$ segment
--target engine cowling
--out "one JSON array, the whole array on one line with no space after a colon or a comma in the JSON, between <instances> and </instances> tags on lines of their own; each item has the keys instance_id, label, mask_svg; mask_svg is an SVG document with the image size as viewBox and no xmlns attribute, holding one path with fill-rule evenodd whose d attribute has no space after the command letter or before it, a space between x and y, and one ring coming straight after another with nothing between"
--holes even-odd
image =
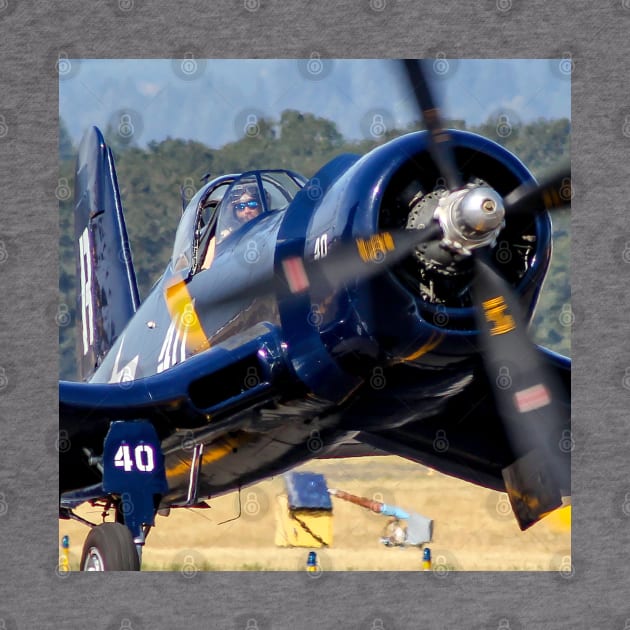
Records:
<instances>
[{"instance_id":1,"label":"engine cowling","mask_svg":"<svg viewBox=\"0 0 630 630\"><path fill-rule=\"evenodd\" d=\"M465 251L445 248L436 242L418 248L402 262L374 278L359 282L334 295L317 286L311 296L322 335L331 352L340 357L368 357L391 362L408 361L426 367L442 367L460 361L476 351L477 332L471 298L472 261ZM330 249L340 242L392 229L420 229L432 221L448 194L428 152L426 132L417 132L399 138L379 147L361 158L346 158L345 170L325 185L312 213L306 240L306 258L322 255L322 244ZM493 265L519 295L528 317L532 317L551 254L551 223L547 214L542 213L533 218L510 218L491 241L489 250ZM499 200L523 183L535 180L519 159L498 144L470 132L452 131L455 158L468 190L494 190ZM475 223L460 225L474 241Z\"/></svg>"}]
</instances>

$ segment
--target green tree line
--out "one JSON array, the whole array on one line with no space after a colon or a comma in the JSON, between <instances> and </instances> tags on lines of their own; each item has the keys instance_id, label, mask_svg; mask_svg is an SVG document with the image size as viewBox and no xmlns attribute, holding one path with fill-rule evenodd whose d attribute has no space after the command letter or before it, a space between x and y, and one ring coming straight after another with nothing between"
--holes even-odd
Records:
<instances>
[{"instance_id":1,"label":"green tree line","mask_svg":"<svg viewBox=\"0 0 630 630\"><path fill-rule=\"evenodd\" d=\"M200 178L208 172L217 175L261 168L289 168L310 177L324 164L339 154L348 152L362 154L395 137L423 127L415 124L401 130L389 129L382 136L355 141L345 139L332 121L307 113L285 110L278 119L259 117L255 131L218 149L212 149L199 142L171 138L150 142L143 148L122 141L114 129L106 129L104 135L115 156L117 174L141 297L145 296L168 262L182 209L181 186L189 199L201 184ZM570 154L570 123L567 119L551 120L542 119L526 124L514 124L507 134L494 119L481 125L468 127L462 120L447 121L449 126L479 133L499 143L515 153L537 177ZM554 257L534 323L536 341L564 354L570 354L569 218L568 211L554 214ZM76 378L75 344L76 306L73 200L71 196L59 201L60 235L60 303L67 305L71 316L71 324L60 327L60 376L66 379ZM60 179L65 178L73 191L76 150L64 123L60 121L59 139Z\"/></svg>"}]
</instances>

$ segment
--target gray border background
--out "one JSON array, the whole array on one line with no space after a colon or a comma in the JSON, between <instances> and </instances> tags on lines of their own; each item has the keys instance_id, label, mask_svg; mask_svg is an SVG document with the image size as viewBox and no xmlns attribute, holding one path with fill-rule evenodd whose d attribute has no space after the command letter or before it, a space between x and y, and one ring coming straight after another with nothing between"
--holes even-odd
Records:
<instances>
[{"instance_id":1,"label":"gray border background","mask_svg":"<svg viewBox=\"0 0 630 630\"><path fill-rule=\"evenodd\" d=\"M269 0L215 3L132 0L43 4L0 0L0 131L0 181L3 203L0 235L5 251L0 269L2 304L0 311L0 364L8 381L0 396L0 567L0 615L7 628L81 627L126 629L181 628L246 628L250 616L259 628L375 628L374 617L383 618L383 628L623 628L630 617L628 566L630 497L627 408L630 392L623 384L630 361L626 301L630 292L630 269L622 254L630 238L628 215L629 139L622 128L630 111L629 0L539 2L489 0L431 5L411 0L373 0L374 12L367 1L348 3ZM431 573L325 573L315 580L304 574L260 573L198 574L189 579L178 573L109 574L90 577L84 574L57 575L57 328L49 316L50 304L57 304L57 75L54 64L60 49L72 58L135 57L173 57L188 47L207 57L307 57L314 51L325 57L378 57L421 56L442 51L449 57L572 57L574 199L572 225L572 281L575 324L573 340L574 506L572 573L449 573L442 579Z\"/></svg>"}]
</instances>

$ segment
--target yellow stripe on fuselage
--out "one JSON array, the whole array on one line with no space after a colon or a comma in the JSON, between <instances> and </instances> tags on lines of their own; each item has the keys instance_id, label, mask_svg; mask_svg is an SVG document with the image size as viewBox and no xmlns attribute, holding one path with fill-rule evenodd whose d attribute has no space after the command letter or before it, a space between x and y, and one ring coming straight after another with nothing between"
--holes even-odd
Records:
<instances>
[{"instance_id":1,"label":"yellow stripe on fuselage","mask_svg":"<svg viewBox=\"0 0 630 630\"><path fill-rule=\"evenodd\" d=\"M172 321L176 323L177 331L185 341L186 347L189 354L197 353L210 347L209 339L202 326L185 282L181 280L167 287L165 291L165 301Z\"/></svg>"}]
</instances>

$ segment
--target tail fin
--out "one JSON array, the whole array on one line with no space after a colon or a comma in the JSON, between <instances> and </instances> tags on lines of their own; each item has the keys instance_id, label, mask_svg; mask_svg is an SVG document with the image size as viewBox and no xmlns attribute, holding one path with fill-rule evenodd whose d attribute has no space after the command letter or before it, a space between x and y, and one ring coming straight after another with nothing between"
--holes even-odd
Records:
<instances>
[{"instance_id":1,"label":"tail fin","mask_svg":"<svg viewBox=\"0 0 630 630\"><path fill-rule=\"evenodd\" d=\"M138 307L139 297L116 176L112 152L106 145L102 134L95 126L85 133L80 145L77 160L75 182L75 234L77 274L77 311L80 315L80 329L77 334L77 349L80 377L84 380L89 379Z\"/></svg>"}]
</instances>

